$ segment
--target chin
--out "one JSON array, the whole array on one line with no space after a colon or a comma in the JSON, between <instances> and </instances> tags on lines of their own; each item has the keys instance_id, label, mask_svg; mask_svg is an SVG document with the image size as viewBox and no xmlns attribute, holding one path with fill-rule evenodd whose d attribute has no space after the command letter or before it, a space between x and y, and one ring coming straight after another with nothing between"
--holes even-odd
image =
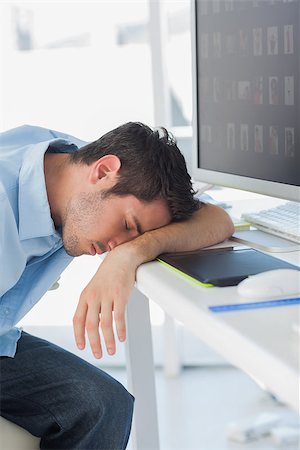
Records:
<instances>
[{"instance_id":1,"label":"chin","mask_svg":"<svg viewBox=\"0 0 300 450\"><path fill-rule=\"evenodd\" d=\"M65 248L66 253L70 256L73 257L81 256L83 253L74 252L73 250L68 250L70 249Z\"/></svg>"},{"instance_id":2,"label":"chin","mask_svg":"<svg viewBox=\"0 0 300 450\"><path fill-rule=\"evenodd\" d=\"M74 257L80 256L87 253L81 248L78 237L75 235L68 236L68 234L63 232L62 235L62 239L64 248L66 252L69 256Z\"/></svg>"},{"instance_id":3,"label":"chin","mask_svg":"<svg viewBox=\"0 0 300 450\"><path fill-rule=\"evenodd\" d=\"M85 252L80 249L72 247L72 248L69 247L64 244L64 248L67 254L72 257L77 257L88 253Z\"/></svg>"}]
</instances>

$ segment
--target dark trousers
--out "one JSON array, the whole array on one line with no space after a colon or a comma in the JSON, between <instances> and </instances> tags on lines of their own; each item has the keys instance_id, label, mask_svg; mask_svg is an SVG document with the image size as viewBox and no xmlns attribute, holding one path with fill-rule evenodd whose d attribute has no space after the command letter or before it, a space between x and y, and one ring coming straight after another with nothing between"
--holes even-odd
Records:
<instances>
[{"instance_id":1,"label":"dark trousers","mask_svg":"<svg viewBox=\"0 0 300 450\"><path fill-rule=\"evenodd\" d=\"M24 428L32 434L41 438L40 449L55 449L114 450L125 449L128 441L131 425L134 399L121 384L104 372L69 352L49 342L23 332L17 346L17 351L14 358L0 357L0 412L2 416Z\"/></svg>"}]
</instances>

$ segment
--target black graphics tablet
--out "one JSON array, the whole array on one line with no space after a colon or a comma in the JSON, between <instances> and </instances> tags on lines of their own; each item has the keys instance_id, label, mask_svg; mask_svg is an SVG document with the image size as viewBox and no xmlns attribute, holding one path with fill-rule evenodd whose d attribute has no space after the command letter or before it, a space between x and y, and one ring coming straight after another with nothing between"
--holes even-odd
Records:
<instances>
[{"instance_id":1,"label":"black graphics tablet","mask_svg":"<svg viewBox=\"0 0 300 450\"><path fill-rule=\"evenodd\" d=\"M270 270L287 268L299 270L298 267L253 249L237 249L230 247L222 248L202 250L192 252L165 254L160 255L157 259L162 263L197 281L206 286L218 286L220 287L237 285L241 281L249 276Z\"/></svg>"}]
</instances>

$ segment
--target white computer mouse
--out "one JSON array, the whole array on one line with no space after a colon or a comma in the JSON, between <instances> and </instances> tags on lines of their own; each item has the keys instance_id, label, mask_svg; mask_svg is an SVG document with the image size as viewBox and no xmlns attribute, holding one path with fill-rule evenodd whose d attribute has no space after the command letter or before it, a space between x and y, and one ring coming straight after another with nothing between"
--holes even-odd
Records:
<instances>
[{"instance_id":1,"label":"white computer mouse","mask_svg":"<svg viewBox=\"0 0 300 450\"><path fill-rule=\"evenodd\" d=\"M240 296L252 299L257 299L277 297L281 297L285 296L286 298L292 295L300 294L300 271L292 269L278 269L264 272L249 277L240 282L237 287L238 293Z\"/></svg>"}]
</instances>

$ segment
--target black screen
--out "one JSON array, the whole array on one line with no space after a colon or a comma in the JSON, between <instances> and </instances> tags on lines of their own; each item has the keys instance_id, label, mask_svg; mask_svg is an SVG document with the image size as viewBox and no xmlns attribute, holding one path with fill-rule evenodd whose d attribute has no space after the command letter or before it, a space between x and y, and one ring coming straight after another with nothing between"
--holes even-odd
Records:
<instances>
[{"instance_id":1,"label":"black screen","mask_svg":"<svg viewBox=\"0 0 300 450\"><path fill-rule=\"evenodd\" d=\"M299 21L300 0L295 0L207 0L196 1L196 44L198 131L198 167L205 169L299 186L300 172L300 146L299 142L300 126L299 102L300 98L300 61L299 54L300 44Z\"/></svg>"}]
</instances>

